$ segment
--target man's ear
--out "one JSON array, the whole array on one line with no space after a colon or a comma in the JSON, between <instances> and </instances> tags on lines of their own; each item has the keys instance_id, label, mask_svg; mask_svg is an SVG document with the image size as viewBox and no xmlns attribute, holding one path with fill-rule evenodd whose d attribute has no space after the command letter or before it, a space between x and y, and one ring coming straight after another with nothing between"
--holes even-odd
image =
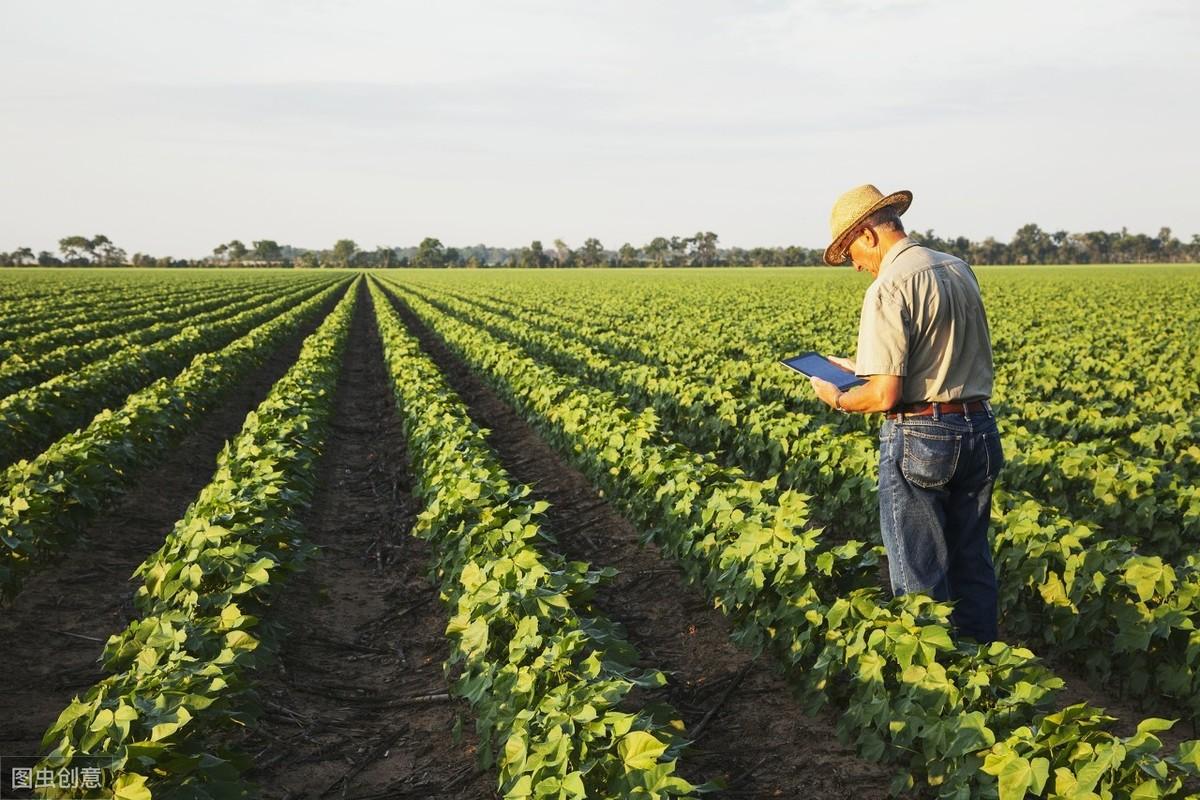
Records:
<instances>
[{"instance_id":1,"label":"man's ear","mask_svg":"<svg viewBox=\"0 0 1200 800\"><path fill-rule=\"evenodd\" d=\"M879 243L879 238L877 232L873 227L867 226L863 230L869 237L869 248L875 248Z\"/></svg>"}]
</instances>

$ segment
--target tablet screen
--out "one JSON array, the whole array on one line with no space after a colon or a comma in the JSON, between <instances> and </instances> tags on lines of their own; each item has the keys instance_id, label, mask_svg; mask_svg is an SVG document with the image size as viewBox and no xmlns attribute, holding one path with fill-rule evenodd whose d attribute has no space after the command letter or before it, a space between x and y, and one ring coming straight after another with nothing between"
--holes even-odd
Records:
<instances>
[{"instance_id":1,"label":"tablet screen","mask_svg":"<svg viewBox=\"0 0 1200 800\"><path fill-rule=\"evenodd\" d=\"M834 364L815 352L809 352L780 362L790 368L805 375L817 377L832 383L840 389L844 391L854 386L865 384L864 380L857 377L852 373Z\"/></svg>"}]
</instances>

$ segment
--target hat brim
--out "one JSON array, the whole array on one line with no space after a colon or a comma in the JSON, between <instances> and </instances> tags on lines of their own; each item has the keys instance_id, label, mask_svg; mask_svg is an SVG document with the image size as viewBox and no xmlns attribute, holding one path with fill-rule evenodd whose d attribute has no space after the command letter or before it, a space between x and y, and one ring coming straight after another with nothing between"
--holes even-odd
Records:
<instances>
[{"instance_id":1,"label":"hat brim","mask_svg":"<svg viewBox=\"0 0 1200 800\"><path fill-rule=\"evenodd\" d=\"M843 230L824 251L824 262L831 266L838 266L844 264L847 258L846 250L853 234L865 220L873 214L890 206L894 206L898 215L904 214L911 204L913 196L909 190L902 190L886 196L879 200L847 226Z\"/></svg>"}]
</instances>

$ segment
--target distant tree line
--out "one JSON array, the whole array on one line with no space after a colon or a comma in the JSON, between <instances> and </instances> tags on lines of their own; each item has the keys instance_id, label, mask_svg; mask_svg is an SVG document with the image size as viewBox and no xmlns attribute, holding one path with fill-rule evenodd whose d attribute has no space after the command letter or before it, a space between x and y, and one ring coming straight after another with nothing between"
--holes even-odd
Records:
<instances>
[{"instance_id":1,"label":"distant tree line","mask_svg":"<svg viewBox=\"0 0 1200 800\"><path fill-rule=\"evenodd\" d=\"M336 241L330 249L314 250L282 245L273 240L252 241L249 246L237 239L216 246L209 257L191 260L134 253L130 258L106 236L70 236L59 240L58 254L21 247L9 253L0 251L0 265L20 266L245 267L350 268L484 268L507 267L546 268L603 267L633 268L640 267L821 266L823 249L798 246L742 248L718 248L718 234L706 230L690 236L657 237L638 248L627 242L615 250L606 249L597 238L589 238L575 249L559 238L548 249L539 239L522 248L491 247L483 244L466 247L447 247L437 238L427 237L414 247L378 246L368 251L349 238ZM989 237L981 241L939 237L932 231L911 231L910 235L934 249L951 253L977 265L1018 264L1156 263L1200 262L1200 233L1185 243L1174 236L1166 226L1154 237L1139 233L1094 231L1085 233L1049 232L1032 223L1022 226L1006 244Z\"/></svg>"}]
</instances>

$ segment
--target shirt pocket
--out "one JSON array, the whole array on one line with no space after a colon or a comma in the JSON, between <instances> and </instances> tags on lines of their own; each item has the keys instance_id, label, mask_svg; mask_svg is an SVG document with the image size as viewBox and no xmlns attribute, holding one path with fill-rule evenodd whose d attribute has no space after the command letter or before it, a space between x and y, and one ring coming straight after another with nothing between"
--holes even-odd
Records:
<instances>
[{"instance_id":1,"label":"shirt pocket","mask_svg":"<svg viewBox=\"0 0 1200 800\"><path fill-rule=\"evenodd\" d=\"M919 487L932 489L942 487L952 479L957 468L961 447L961 436L956 434L940 434L923 432L915 430L903 430L901 471L906 480Z\"/></svg>"}]
</instances>

